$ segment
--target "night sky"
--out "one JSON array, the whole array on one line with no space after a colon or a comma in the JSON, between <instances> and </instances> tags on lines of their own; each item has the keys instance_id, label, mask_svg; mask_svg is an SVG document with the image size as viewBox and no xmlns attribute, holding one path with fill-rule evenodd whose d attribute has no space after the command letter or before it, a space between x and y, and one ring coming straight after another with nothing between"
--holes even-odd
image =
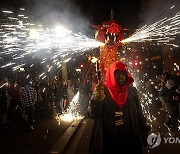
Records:
<instances>
[{"instance_id":1,"label":"night sky","mask_svg":"<svg viewBox=\"0 0 180 154\"><path fill-rule=\"evenodd\" d=\"M126 26L127 25L133 24L137 24L139 21L138 13L140 9L140 0L126 0L122 1L112 0L103 0L105 1L99 0L87 0L85 4L84 1L79 1L79 5L85 13L86 14L96 23L99 24L105 21L109 20L110 16L111 9L115 10L114 11L114 19Z\"/></svg>"},{"instance_id":2,"label":"night sky","mask_svg":"<svg viewBox=\"0 0 180 154\"><path fill-rule=\"evenodd\" d=\"M105 21L108 21L110 18L110 13L112 8L114 11L114 19L119 22L119 23L125 27L133 27L137 26L140 22L139 15L141 8L141 0L122 0L124 1L118 0L89 0L83 1L85 0L75 0L77 1L69 0L43 0L43 2L40 0L1 0L0 4L2 8L3 7L17 8L23 6L31 11L30 12L29 14L33 16L33 13L38 18L44 15L45 14L51 13L56 11L59 12L63 11L67 8L68 9L70 13L69 14L73 13L74 9L78 12L80 12L76 15L80 15L87 19L90 23L95 24L100 24Z\"/></svg>"},{"instance_id":3,"label":"night sky","mask_svg":"<svg viewBox=\"0 0 180 154\"><path fill-rule=\"evenodd\" d=\"M0 6L8 8L8 7L17 9L19 7L24 7L28 15L32 20L40 23L41 24L46 24L48 28L49 26L57 23L58 22L62 23L68 26L72 30L78 31L85 32L89 31L90 24L99 24L110 19L110 13L112 8L114 11L114 18L118 23L124 27L128 28L131 32L145 24L149 23L153 23L158 20L169 14L170 14L169 9L171 6L175 5L176 12L180 10L180 4L179 0L0 0Z\"/></svg>"}]
</instances>

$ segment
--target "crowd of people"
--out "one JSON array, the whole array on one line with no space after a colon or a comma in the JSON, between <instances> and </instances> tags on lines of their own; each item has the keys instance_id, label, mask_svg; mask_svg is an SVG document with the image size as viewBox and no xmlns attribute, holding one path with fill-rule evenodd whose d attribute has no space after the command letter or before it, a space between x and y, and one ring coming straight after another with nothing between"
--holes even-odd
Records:
<instances>
[{"instance_id":1,"label":"crowd of people","mask_svg":"<svg viewBox=\"0 0 180 154\"><path fill-rule=\"evenodd\" d=\"M16 82L11 83L6 79L8 78L1 78L0 81L0 119L1 117L0 125L6 127L9 121L10 122L16 122L23 119L29 122L30 128L32 130L34 129L33 125L34 121L34 108L35 106L39 106L40 101L39 98L42 97L38 89L35 89L35 86L34 86L27 81L20 82L14 81Z\"/></svg>"},{"instance_id":2,"label":"crowd of people","mask_svg":"<svg viewBox=\"0 0 180 154\"><path fill-rule=\"evenodd\" d=\"M86 83L81 86L78 87L75 82L64 80L56 76L52 79L51 83L47 81L42 83L35 80L30 82L26 80L20 82L16 81L10 83L7 78L1 77L0 80L0 126L6 126L9 121L14 122L21 120L25 120L29 122L30 129L34 130L33 126L34 120L34 114L39 114L42 108L45 107L51 109L53 104L54 105L57 113L61 113L67 109L69 104L72 100L74 96L80 88L83 94L83 98L82 102L83 110L87 112L87 106L90 100L90 97L94 90L98 82L97 76L93 74L91 80L87 80ZM162 73L159 78L157 82L157 87L159 99L162 107L159 109L163 111L167 114L165 119L164 125L169 129L173 127L172 119L176 115L180 121L180 72L173 75L168 71Z\"/></svg>"},{"instance_id":3,"label":"crowd of people","mask_svg":"<svg viewBox=\"0 0 180 154\"><path fill-rule=\"evenodd\" d=\"M65 80L58 76L53 76L52 80L48 80L40 81L36 79L27 80L27 79L22 80L18 81L10 81L7 77L1 76L0 81L0 127L2 126L3 128L7 127L9 123L17 123L20 121L27 121L32 131L34 129L33 124L35 121L35 116L41 113L42 109L48 109L51 113L51 118L54 117L53 113L55 108L55 116L67 111L68 106L79 89L83 94L81 104L82 108L84 108L80 110L86 110L87 106L83 104L88 104L88 99L84 97L90 97L89 92L86 96L87 89L90 89L86 82L80 85L81 86L70 80Z\"/></svg>"},{"instance_id":4,"label":"crowd of people","mask_svg":"<svg viewBox=\"0 0 180 154\"><path fill-rule=\"evenodd\" d=\"M33 124L35 121L34 116L35 114L39 114L42 109L51 106L49 103L50 103L51 94L50 93L50 85L48 85L48 83L44 85L37 81L32 81L24 80L19 82L17 81L11 82L5 77L1 77L0 80L0 126L5 127L10 123L16 123L23 120L28 122L30 126L31 131L32 130L34 129Z\"/></svg>"}]
</instances>

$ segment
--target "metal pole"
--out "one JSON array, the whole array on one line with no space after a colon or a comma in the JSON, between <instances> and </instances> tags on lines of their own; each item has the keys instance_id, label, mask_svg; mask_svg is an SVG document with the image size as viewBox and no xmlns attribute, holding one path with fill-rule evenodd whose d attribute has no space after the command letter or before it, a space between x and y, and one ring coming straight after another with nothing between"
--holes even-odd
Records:
<instances>
[{"instance_id":1,"label":"metal pole","mask_svg":"<svg viewBox=\"0 0 180 154\"><path fill-rule=\"evenodd\" d=\"M101 79L101 75L99 67L99 60L97 60L96 63L96 71L98 79L98 83Z\"/></svg>"}]
</instances>

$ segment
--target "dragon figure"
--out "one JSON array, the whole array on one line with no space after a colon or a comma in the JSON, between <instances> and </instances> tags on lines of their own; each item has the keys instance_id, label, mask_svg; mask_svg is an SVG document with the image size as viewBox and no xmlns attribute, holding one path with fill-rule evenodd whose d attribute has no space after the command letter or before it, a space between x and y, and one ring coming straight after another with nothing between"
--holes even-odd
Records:
<instances>
[{"instance_id":1,"label":"dragon figure","mask_svg":"<svg viewBox=\"0 0 180 154\"><path fill-rule=\"evenodd\" d=\"M111 64L116 61L117 61L118 57L118 47L121 46L122 46L121 40L123 39L123 30L127 30L128 29L124 28L120 25L111 17L110 21L104 22L100 25L90 25L94 28L97 29L95 36L95 39L105 44L104 46L100 47L100 67L101 75L104 76L110 64Z\"/></svg>"}]
</instances>

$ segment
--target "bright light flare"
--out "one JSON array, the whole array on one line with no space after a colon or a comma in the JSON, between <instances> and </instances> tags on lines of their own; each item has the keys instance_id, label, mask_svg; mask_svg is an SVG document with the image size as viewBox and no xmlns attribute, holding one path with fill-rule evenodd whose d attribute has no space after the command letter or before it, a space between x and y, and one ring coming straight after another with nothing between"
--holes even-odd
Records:
<instances>
[{"instance_id":1,"label":"bright light flare","mask_svg":"<svg viewBox=\"0 0 180 154\"><path fill-rule=\"evenodd\" d=\"M92 57L91 61L92 63L96 63L98 60L98 58L94 57Z\"/></svg>"},{"instance_id":2,"label":"bright light flare","mask_svg":"<svg viewBox=\"0 0 180 154\"><path fill-rule=\"evenodd\" d=\"M76 95L74 97L70 103L68 108L67 111L60 115L59 118L61 121L68 121L83 119L84 116L81 116L80 113L80 105L79 101L80 97L80 92L78 91Z\"/></svg>"},{"instance_id":3,"label":"bright light flare","mask_svg":"<svg viewBox=\"0 0 180 154\"><path fill-rule=\"evenodd\" d=\"M38 30L34 29L31 29L29 35L30 38L33 39L38 39L39 38L39 34Z\"/></svg>"},{"instance_id":4,"label":"bright light flare","mask_svg":"<svg viewBox=\"0 0 180 154\"><path fill-rule=\"evenodd\" d=\"M84 42L81 44L79 44L85 47L95 47L104 46L105 44L101 42L94 40L90 41Z\"/></svg>"},{"instance_id":5,"label":"bright light flare","mask_svg":"<svg viewBox=\"0 0 180 154\"><path fill-rule=\"evenodd\" d=\"M55 30L57 37L64 37L70 34L71 32L71 31L61 25L59 25L55 27Z\"/></svg>"},{"instance_id":6,"label":"bright light flare","mask_svg":"<svg viewBox=\"0 0 180 154\"><path fill-rule=\"evenodd\" d=\"M70 114L65 114L67 113L60 115L60 119L63 121L65 121L70 122L74 120L74 116Z\"/></svg>"}]
</instances>

